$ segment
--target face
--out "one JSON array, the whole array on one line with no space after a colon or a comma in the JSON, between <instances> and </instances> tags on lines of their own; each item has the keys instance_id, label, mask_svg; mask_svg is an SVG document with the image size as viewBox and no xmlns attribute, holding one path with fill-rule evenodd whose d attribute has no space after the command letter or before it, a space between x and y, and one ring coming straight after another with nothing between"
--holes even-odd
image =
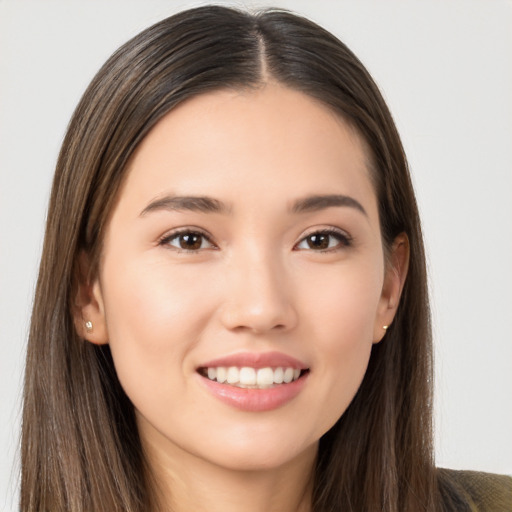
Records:
<instances>
[{"instance_id":1,"label":"face","mask_svg":"<svg viewBox=\"0 0 512 512\"><path fill-rule=\"evenodd\" d=\"M276 467L315 450L319 439L346 410L365 374L372 344L379 341L385 333L382 326L392 321L400 286L395 272L387 272L382 247L376 197L370 179L364 147L355 132L333 112L305 95L277 85L267 85L256 91L220 91L190 99L163 118L142 142L129 164L127 176L107 228L98 278L91 287L90 300L81 313L96 326L85 338L95 343L109 343L120 382L135 407L141 438L161 453L177 458L192 456L223 467L249 469Z\"/></svg>"}]
</instances>

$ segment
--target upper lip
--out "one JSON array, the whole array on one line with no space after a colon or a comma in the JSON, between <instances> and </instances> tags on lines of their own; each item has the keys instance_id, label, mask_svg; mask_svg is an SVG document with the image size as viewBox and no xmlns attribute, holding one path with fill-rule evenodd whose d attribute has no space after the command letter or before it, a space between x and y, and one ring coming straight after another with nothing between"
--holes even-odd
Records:
<instances>
[{"instance_id":1,"label":"upper lip","mask_svg":"<svg viewBox=\"0 0 512 512\"><path fill-rule=\"evenodd\" d=\"M295 369L306 370L308 366L294 357L278 352L267 352L261 353L245 352L243 353L238 353L214 359L201 364L198 368L219 367L251 367L257 369L267 367L290 367Z\"/></svg>"}]
</instances>

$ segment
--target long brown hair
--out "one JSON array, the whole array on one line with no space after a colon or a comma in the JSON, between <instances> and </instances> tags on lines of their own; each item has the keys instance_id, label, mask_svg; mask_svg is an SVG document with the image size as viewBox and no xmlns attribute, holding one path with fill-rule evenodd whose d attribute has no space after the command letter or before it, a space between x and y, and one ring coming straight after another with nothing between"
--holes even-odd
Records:
<instances>
[{"instance_id":1,"label":"long brown hair","mask_svg":"<svg viewBox=\"0 0 512 512\"><path fill-rule=\"evenodd\" d=\"M269 10L253 15L228 8L209 6L183 12L157 23L122 46L103 66L86 91L71 120L57 163L49 209L44 246L33 310L26 366L22 438L21 511L142 511L154 508L151 480L137 432L133 407L118 381L108 346L96 346L81 339L74 328L72 313L78 276L79 252L86 251L97 270L104 230L125 174L126 163L142 139L160 118L185 99L221 88L256 88L269 78L324 102L358 130L368 148L371 172L378 200L384 248L388 248L398 233L407 233L410 245L410 268L397 315L383 342L373 348L367 373L352 403L333 428L320 441L313 500L314 511L441 511L453 499L448 484L438 481L432 458L432 352L424 251L418 213L404 152L390 113L378 89L363 65L343 43L314 23L285 11Z\"/></svg>"}]
</instances>

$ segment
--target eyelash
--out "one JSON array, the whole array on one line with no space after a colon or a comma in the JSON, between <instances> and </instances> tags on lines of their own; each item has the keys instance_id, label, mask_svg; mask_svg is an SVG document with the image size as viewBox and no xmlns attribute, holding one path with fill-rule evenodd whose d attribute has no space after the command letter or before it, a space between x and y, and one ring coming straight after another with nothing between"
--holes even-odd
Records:
<instances>
[{"instance_id":1,"label":"eyelash","mask_svg":"<svg viewBox=\"0 0 512 512\"><path fill-rule=\"evenodd\" d=\"M304 237L294 246L294 250L310 250L313 252L327 253L328 252L335 252L352 246L353 240L350 236L345 233L341 231L336 229L331 228L329 229L322 229L314 231L310 233ZM339 242L333 247L329 247L322 249L299 249L298 246L314 236L326 236L334 238ZM330 245L330 242L327 244Z\"/></svg>"},{"instance_id":2,"label":"eyelash","mask_svg":"<svg viewBox=\"0 0 512 512\"><path fill-rule=\"evenodd\" d=\"M310 250L314 252L324 253L329 252L334 252L351 246L353 241L351 237L344 232L334 229L321 229L310 233L301 239L293 248L293 250ZM199 230L189 229L186 228L166 235L158 241L158 245L170 247L178 252L191 253L195 253L201 250L218 248L212 241L209 235ZM298 246L315 236L325 236L334 238L339 242L333 247L329 247L330 240L327 248L314 249L310 247L309 249L300 249ZM202 237L201 246L196 249L188 249L171 245L170 241L177 240L183 235ZM201 247L205 241L212 246L207 248Z\"/></svg>"},{"instance_id":3,"label":"eyelash","mask_svg":"<svg viewBox=\"0 0 512 512\"><path fill-rule=\"evenodd\" d=\"M203 232L199 230L189 229L185 228L165 235L159 240L158 245L162 246L166 246L170 247L178 252L189 253L194 253L206 249L201 247L197 249L188 249L180 247L172 246L170 242L177 239L182 236L187 235L192 236L196 236L200 237L212 246L207 249L215 249L217 248L211 240L210 236Z\"/></svg>"}]
</instances>

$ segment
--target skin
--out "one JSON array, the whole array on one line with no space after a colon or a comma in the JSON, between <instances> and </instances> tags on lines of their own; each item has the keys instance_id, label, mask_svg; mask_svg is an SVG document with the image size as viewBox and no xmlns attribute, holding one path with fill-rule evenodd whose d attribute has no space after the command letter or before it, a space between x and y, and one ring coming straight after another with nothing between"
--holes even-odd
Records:
<instances>
[{"instance_id":1,"label":"skin","mask_svg":"<svg viewBox=\"0 0 512 512\"><path fill-rule=\"evenodd\" d=\"M99 274L93 282L82 284L79 329L90 342L110 344L119 379L135 407L141 438L162 493L161 499L175 510L310 511L312 470L320 437L337 421L352 400L364 376L373 343L380 342L395 314L407 269L407 242L404 236L397 238L388 263L384 261L376 198L370 179L364 145L356 133L338 116L312 98L270 82L255 91L219 91L192 98L165 116L142 142L130 162L127 176L107 228ZM203 386L196 367L209 360L241 352L277 351L297 358L309 367L307 381L298 395L283 406L264 412L243 411L221 402ZM212 212L149 207L151 203L167 196L207 196L223 203L224 210ZM325 207L300 213L290 209L296 201L312 195L345 195L357 201L365 212L352 205ZM209 239L199 238L199 248L183 251L175 231L182 228L205 233ZM341 235L323 235L330 247L322 251L308 235L334 229ZM83 319L93 321L93 331L84 332Z\"/></svg>"}]
</instances>

